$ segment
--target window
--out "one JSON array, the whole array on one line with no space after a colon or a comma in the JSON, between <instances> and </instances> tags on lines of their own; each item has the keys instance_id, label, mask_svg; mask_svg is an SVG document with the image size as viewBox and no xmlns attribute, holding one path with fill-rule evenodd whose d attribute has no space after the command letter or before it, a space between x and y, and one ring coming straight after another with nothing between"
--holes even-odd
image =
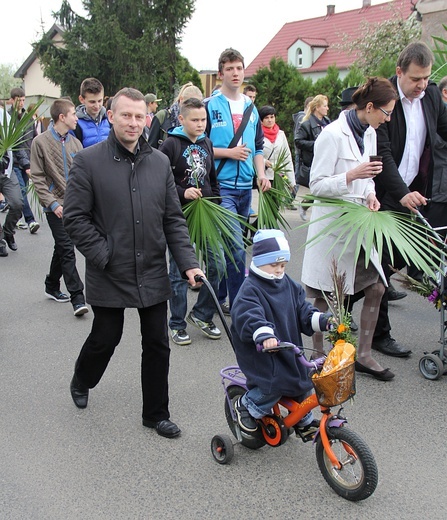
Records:
<instances>
[{"instance_id":1,"label":"window","mask_svg":"<svg viewBox=\"0 0 447 520\"><path fill-rule=\"evenodd\" d=\"M303 64L303 55L302 50L301 48L297 48L296 53L296 60L295 58L296 67L301 68L302 68Z\"/></svg>"}]
</instances>

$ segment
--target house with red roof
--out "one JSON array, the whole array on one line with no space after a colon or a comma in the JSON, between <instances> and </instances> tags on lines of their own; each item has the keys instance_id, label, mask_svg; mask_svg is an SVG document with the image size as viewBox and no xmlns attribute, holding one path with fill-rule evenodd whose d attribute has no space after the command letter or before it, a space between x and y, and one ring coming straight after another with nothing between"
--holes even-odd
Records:
<instances>
[{"instance_id":1,"label":"house with red roof","mask_svg":"<svg viewBox=\"0 0 447 520\"><path fill-rule=\"evenodd\" d=\"M397 11L406 19L415 9L414 4L416 0L394 0L371 6L371 0L358 0L361 5L356 9L339 13L335 13L335 5L328 5L326 16L286 23L282 28L247 67L245 73L246 79L251 78L260 67L268 66L270 61L274 57L281 58L288 63L296 66L304 76L311 77L314 81L319 78L325 76L329 66L336 65L342 80L347 74L349 68L355 59L355 48L350 52L341 49L340 45L347 36L354 40L360 36L361 27L364 22L375 24L387 20Z\"/></svg>"}]
</instances>

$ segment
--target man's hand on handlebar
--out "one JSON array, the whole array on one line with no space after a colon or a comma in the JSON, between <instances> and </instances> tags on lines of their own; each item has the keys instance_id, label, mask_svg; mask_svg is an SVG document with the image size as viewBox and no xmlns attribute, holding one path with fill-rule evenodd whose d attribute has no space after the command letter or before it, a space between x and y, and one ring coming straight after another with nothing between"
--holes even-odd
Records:
<instances>
[{"instance_id":1,"label":"man's hand on handlebar","mask_svg":"<svg viewBox=\"0 0 447 520\"><path fill-rule=\"evenodd\" d=\"M195 269L189 269L185 271L186 276L187 276L189 284L193 287L201 285L200 278L206 278L206 277L202 270L198 268L193 268Z\"/></svg>"}]
</instances>

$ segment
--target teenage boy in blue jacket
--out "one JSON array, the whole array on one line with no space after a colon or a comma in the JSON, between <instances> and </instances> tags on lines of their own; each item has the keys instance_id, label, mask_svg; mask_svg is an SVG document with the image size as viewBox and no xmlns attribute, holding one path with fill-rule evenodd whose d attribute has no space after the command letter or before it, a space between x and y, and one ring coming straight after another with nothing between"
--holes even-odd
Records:
<instances>
[{"instance_id":1,"label":"teenage boy in blue jacket","mask_svg":"<svg viewBox=\"0 0 447 520\"><path fill-rule=\"evenodd\" d=\"M95 78L86 78L81 82L79 100L81 104L76 109L76 115L78 119L78 123L76 129L69 132L77 137L82 144L84 148L86 148L107 139L110 129L110 124L108 120L105 107L103 106L104 94L104 88L101 82Z\"/></svg>"},{"instance_id":2,"label":"teenage boy in blue jacket","mask_svg":"<svg viewBox=\"0 0 447 520\"><path fill-rule=\"evenodd\" d=\"M207 133L213 143L216 168L222 199L222 206L248 220L251 203L253 176L255 171L260 189L267 191L271 186L265 175L263 153L263 134L257 110L248 97L240 92L244 79L244 59L238 51L230 48L223 51L219 58L218 67L218 75L222 82L222 86L216 94L205 101L208 116ZM219 292L219 302L223 305L228 290L230 308L245 278L245 251L243 243L243 231L240 224L235 220L233 250L236 266L227 259L227 275L226 286L222 282ZM252 113L238 143L233 148L229 146L243 119L244 110L252 106Z\"/></svg>"}]
</instances>

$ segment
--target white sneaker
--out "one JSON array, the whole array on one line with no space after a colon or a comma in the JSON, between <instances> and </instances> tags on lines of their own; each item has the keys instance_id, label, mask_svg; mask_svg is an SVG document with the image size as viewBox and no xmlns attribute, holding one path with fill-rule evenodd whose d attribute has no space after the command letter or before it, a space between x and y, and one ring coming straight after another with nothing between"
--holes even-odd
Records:
<instances>
[{"instance_id":1,"label":"white sneaker","mask_svg":"<svg viewBox=\"0 0 447 520\"><path fill-rule=\"evenodd\" d=\"M19 229L28 229L28 225L21 219L16 223L16 228Z\"/></svg>"},{"instance_id":2,"label":"white sneaker","mask_svg":"<svg viewBox=\"0 0 447 520\"><path fill-rule=\"evenodd\" d=\"M38 222L34 221L32 221L28 226L30 233L33 234L37 232L40 227L40 225Z\"/></svg>"},{"instance_id":3,"label":"white sneaker","mask_svg":"<svg viewBox=\"0 0 447 520\"><path fill-rule=\"evenodd\" d=\"M221 332L215 325L212 321L208 322L202 321L195 317L191 311L188 315L186 319L187 322L201 330L204 335L211 339L221 339Z\"/></svg>"},{"instance_id":4,"label":"white sneaker","mask_svg":"<svg viewBox=\"0 0 447 520\"><path fill-rule=\"evenodd\" d=\"M171 330L171 335L172 341L178 345L187 345L191 344L191 340L190 337L186 331L186 330L182 329L180 330Z\"/></svg>"},{"instance_id":5,"label":"white sneaker","mask_svg":"<svg viewBox=\"0 0 447 520\"><path fill-rule=\"evenodd\" d=\"M306 222L308 220L307 217L307 213L306 215L307 209L300 205L299 212L301 219Z\"/></svg>"}]
</instances>

